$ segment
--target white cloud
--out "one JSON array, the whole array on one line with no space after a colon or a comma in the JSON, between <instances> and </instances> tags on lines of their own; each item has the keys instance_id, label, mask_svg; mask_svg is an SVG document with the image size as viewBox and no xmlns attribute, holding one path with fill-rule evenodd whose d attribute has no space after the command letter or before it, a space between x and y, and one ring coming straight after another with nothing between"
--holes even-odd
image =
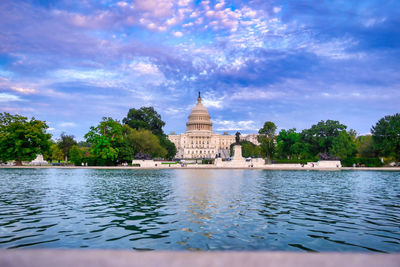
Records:
<instances>
[{"instance_id":1,"label":"white cloud","mask_svg":"<svg viewBox=\"0 0 400 267\"><path fill-rule=\"evenodd\" d=\"M215 5L215 9L221 9L225 4L224 0L221 1Z\"/></svg>"},{"instance_id":2,"label":"white cloud","mask_svg":"<svg viewBox=\"0 0 400 267\"><path fill-rule=\"evenodd\" d=\"M255 18L257 15L257 11L255 11L255 10L248 7L243 7L245 8L241 8L243 9L241 10L244 17Z\"/></svg>"},{"instance_id":3,"label":"white cloud","mask_svg":"<svg viewBox=\"0 0 400 267\"><path fill-rule=\"evenodd\" d=\"M226 96L221 96L219 97L212 93L208 92L207 92L202 95L202 104L207 107L211 107L219 109L222 109L224 105L225 97Z\"/></svg>"},{"instance_id":4,"label":"white cloud","mask_svg":"<svg viewBox=\"0 0 400 267\"><path fill-rule=\"evenodd\" d=\"M215 126L215 130L220 131L231 131L242 130L242 131L246 130L251 131L255 131L258 129L255 124L256 123L252 120L238 121L228 120L213 120L213 122Z\"/></svg>"},{"instance_id":5,"label":"white cloud","mask_svg":"<svg viewBox=\"0 0 400 267\"><path fill-rule=\"evenodd\" d=\"M189 3L193 0L179 0L178 3L179 6L185 6L189 5Z\"/></svg>"},{"instance_id":6,"label":"white cloud","mask_svg":"<svg viewBox=\"0 0 400 267\"><path fill-rule=\"evenodd\" d=\"M195 24L199 25L203 23L204 19L202 17L198 18L195 22Z\"/></svg>"},{"instance_id":7,"label":"white cloud","mask_svg":"<svg viewBox=\"0 0 400 267\"><path fill-rule=\"evenodd\" d=\"M330 97L334 95L332 95L326 92L325 92L321 94L323 95L322 96L326 97Z\"/></svg>"},{"instance_id":8,"label":"white cloud","mask_svg":"<svg viewBox=\"0 0 400 267\"><path fill-rule=\"evenodd\" d=\"M83 15L78 13L66 11L65 10L53 9L51 12L53 16L57 17L59 19L66 20L70 23L76 26L81 27L93 29L97 28L101 28L105 27L111 23L113 19L114 14L113 16L112 12L106 11L101 11L97 10L94 14ZM126 8L123 3L125 2L121 2L116 4L121 8Z\"/></svg>"},{"instance_id":9,"label":"white cloud","mask_svg":"<svg viewBox=\"0 0 400 267\"><path fill-rule=\"evenodd\" d=\"M53 73L54 77L60 80L86 80L84 81L90 80L94 80L98 81L100 78L100 80L109 79L113 77L117 76L117 73L110 71L98 69L94 70L90 70L70 69L61 69L54 72Z\"/></svg>"},{"instance_id":10,"label":"white cloud","mask_svg":"<svg viewBox=\"0 0 400 267\"><path fill-rule=\"evenodd\" d=\"M349 52L349 48L353 47L359 43L351 38L343 38L339 39L335 39L331 41L327 42L320 42L314 41L316 42L310 41L306 47L309 51L314 53L319 56L328 57L332 59L341 60L351 59L353 58L360 59L366 56L364 53L359 53Z\"/></svg>"},{"instance_id":11,"label":"white cloud","mask_svg":"<svg viewBox=\"0 0 400 267\"><path fill-rule=\"evenodd\" d=\"M25 113L33 114L38 110L33 108L27 107L12 107L8 106L10 107L2 107L2 112L14 113L18 114Z\"/></svg>"},{"instance_id":12,"label":"white cloud","mask_svg":"<svg viewBox=\"0 0 400 267\"><path fill-rule=\"evenodd\" d=\"M136 88L138 89L134 89L130 90L131 94L132 92L133 94L136 99L140 99L146 102L147 103L151 101L154 101L157 97L153 95L154 94L150 92L142 89L143 88Z\"/></svg>"},{"instance_id":13,"label":"white cloud","mask_svg":"<svg viewBox=\"0 0 400 267\"><path fill-rule=\"evenodd\" d=\"M274 7L273 10L274 13L278 13L283 9L280 7Z\"/></svg>"},{"instance_id":14,"label":"white cloud","mask_svg":"<svg viewBox=\"0 0 400 267\"><path fill-rule=\"evenodd\" d=\"M135 9L137 9L145 12L150 16L157 18L164 17L164 18L170 15L172 15L173 11L173 5L174 1L172 0L143 0L139 1L136 1L134 5Z\"/></svg>"},{"instance_id":15,"label":"white cloud","mask_svg":"<svg viewBox=\"0 0 400 267\"><path fill-rule=\"evenodd\" d=\"M202 102L205 105L203 106L209 107L213 107L219 109L223 108L223 105L222 100L217 100L213 99L215 100L209 99L203 99Z\"/></svg>"},{"instance_id":16,"label":"white cloud","mask_svg":"<svg viewBox=\"0 0 400 267\"><path fill-rule=\"evenodd\" d=\"M77 124L73 122L62 122L58 124L60 125L59 126L62 128L72 128L77 126Z\"/></svg>"},{"instance_id":17,"label":"white cloud","mask_svg":"<svg viewBox=\"0 0 400 267\"><path fill-rule=\"evenodd\" d=\"M20 93L27 94L32 94L36 92L36 90L31 88L26 88L14 86L13 86L9 88L11 88L11 89Z\"/></svg>"},{"instance_id":18,"label":"white cloud","mask_svg":"<svg viewBox=\"0 0 400 267\"><path fill-rule=\"evenodd\" d=\"M164 110L164 113L170 116L177 117L187 116L188 111L191 110L192 106L190 106L189 109L186 107L169 107Z\"/></svg>"},{"instance_id":19,"label":"white cloud","mask_svg":"<svg viewBox=\"0 0 400 267\"><path fill-rule=\"evenodd\" d=\"M368 28L371 27L376 26L374 25L378 24L382 23L386 21L386 18L369 18L365 21L364 22L364 26Z\"/></svg>"},{"instance_id":20,"label":"white cloud","mask_svg":"<svg viewBox=\"0 0 400 267\"><path fill-rule=\"evenodd\" d=\"M351 85L347 84L346 85L338 84L334 86L338 87L331 93L325 92L320 93L320 97L321 96L325 98L336 99L349 99L349 97L352 99L364 100L389 99L394 97L398 97L399 95L398 93L384 94L379 94L368 92L361 93L357 91L350 91L353 89L350 89ZM336 91L340 88L344 88L345 91Z\"/></svg>"},{"instance_id":21,"label":"white cloud","mask_svg":"<svg viewBox=\"0 0 400 267\"><path fill-rule=\"evenodd\" d=\"M22 101L22 99L18 96L6 93L0 93L0 102L5 102L18 101Z\"/></svg>"},{"instance_id":22,"label":"white cloud","mask_svg":"<svg viewBox=\"0 0 400 267\"><path fill-rule=\"evenodd\" d=\"M124 7L128 6L129 4L127 2L121 1L119 2L117 2L117 6Z\"/></svg>"},{"instance_id":23,"label":"white cloud","mask_svg":"<svg viewBox=\"0 0 400 267\"><path fill-rule=\"evenodd\" d=\"M143 74L150 74L154 75L159 74L159 70L157 66L153 64L149 63L141 62L132 62L129 66L135 71L140 73Z\"/></svg>"},{"instance_id":24,"label":"white cloud","mask_svg":"<svg viewBox=\"0 0 400 267\"><path fill-rule=\"evenodd\" d=\"M246 88L244 89L233 93L230 99L233 100L244 100L271 99L275 99L283 97L285 94L282 92L266 90L250 88Z\"/></svg>"},{"instance_id":25,"label":"white cloud","mask_svg":"<svg viewBox=\"0 0 400 267\"><path fill-rule=\"evenodd\" d=\"M166 24L169 26L175 25L177 22L177 18L175 17L173 17L169 19L166 21Z\"/></svg>"},{"instance_id":26,"label":"white cloud","mask_svg":"<svg viewBox=\"0 0 400 267\"><path fill-rule=\"evenodd\" d=\"M183 33L178 31L176 32L175 32L172 34L176 37L182 37L183 35Z\"/></svg>"},{"instance_id":27,"label":"white cloud","mask_svg":"<svg viewBox=\"0 0 400 267\"><path fill-rule=\"evenodd\" d=\"M192 0L181 0L177 1L173 0L139 0L141 1L136 1L128 6L123 2L116 3L120 10L120 12L123 16L123 21L128 25L138 25L151 31L160 32L166 31L172 27L181 23L188 16L193 13L191 4ZM118 17L122 15L114 15Z\"/></svg>"}]
</instances>

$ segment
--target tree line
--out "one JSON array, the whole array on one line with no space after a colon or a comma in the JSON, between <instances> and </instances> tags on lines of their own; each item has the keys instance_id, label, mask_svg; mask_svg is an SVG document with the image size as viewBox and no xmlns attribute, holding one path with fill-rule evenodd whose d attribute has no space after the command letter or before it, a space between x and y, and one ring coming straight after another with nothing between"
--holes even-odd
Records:
<instances>
[{"instance_id":1,"label":"tree line","mask_svg":"<svg viewBox=\"0 0 400 267\"><path fill-rule=\"evenodd\" d=\"M394 161L398 164L400 157L400 113L390 116L386 116L378 121L371 129L371 135L357 136L356 130L347 130L347 126L337 121L331 120L321 121L307 129L298 132L295 128L289 129L283 129L276 133L277 127L273 122L267 121L258 132L258 146L248 141L241 141L242 147L242 153L244 157L255 157L260 156L266 158L267 162L296 163L306 163L307 161L326 160L341 160L344 166L362 165L369 166L382 166L383 164L378 157L386 157L387 161Z\"/></svg>"},{"instance_id":2,"label":"tree line","mask_svg":"<svg viewBox=\"0 0 400 267\"><path fill-rule=\"evenodd\" d=\"M8 113L0 113L0 161L4 162L15 160L17 165L22 165L22 161L32 161L38 154L42 154L47 161L70 162L78 166L84 163L91 165L115 165L124 162L130 162L134 157L143 158L155 158L172 159L176 153L176 147L168 138L162 129L165 123L153 107L143 107L139 109L130 109L127 115L121 122L112 118L104 117L97 126L91 126L89 132L85 134L85 141L77 142L74 136L62 133L57 141L51 140L51 135L46 132L48 125L44 122L33 118L29 119L19 115L12 115Z\"/></svg>"},{"instance_id":3,"label":"tree line","mask_svg":"<svg viewBox=\"0 0 400 267\"><path fill-rule=\"evenodd\" d=\"M85 141L77 142L73 135L61 134L59 139L55 141L51 140L51 135L46 132L48 125L43 121L7 113L0 113L0 161L4 162L15 160L17 165L21 165L23 161L32 161L39 154L43 154L46 160L72 162L78 166L83 162L93 165L114 165L124 162L128 162L135 158L155 158L172 159L176 154L176 148L163 131L165 123L153 107L143 107L139 109L130 109L122 122L105 116L96 126L92 126L85 136ZM371 135L360 136L353 130L348 130L346 125L334 120L321 121L307 129L300 131L294 129L282 129L277 133L277 127L272 121L265 122L263 126L258 132L258 146L248 141L241 141L243 157L255 157L260 156L266 158L268 162L299 162L314 161L320 159L340 159L345 167L355 164L364 164L368 166L378 166L382 164L378 157L386 157L388 161L394 161L398 164L400 157L400 114L382 117L371 129Z\"/></svg>"}]
</instances>

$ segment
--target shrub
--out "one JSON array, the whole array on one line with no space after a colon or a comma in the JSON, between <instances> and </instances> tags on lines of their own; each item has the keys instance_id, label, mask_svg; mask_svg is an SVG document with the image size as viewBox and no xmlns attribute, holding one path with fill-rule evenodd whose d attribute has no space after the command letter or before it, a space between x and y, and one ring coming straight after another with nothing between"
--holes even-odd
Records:
<instances>
[{"instance_id":1,"label":"shrub","mask_svg":"<svg viewBox=\"0 0 400 267\"><path fill-rule=\"evenodd\" d=\"M94 156L90 155L90 156L82 158L82 162L88 164L88 166L115 166L115 162L110 159L107 159L97 158Z\"/></svg>"},{"instance_id":2,"label":"shrub","mask_svg":"<svg viewBox=\"0 0 400 267\"><path fill-rule=\"evenodd\" d=\"M274 163L286 164L284 163L290 164L288 163L295 164L297 163L302 164L307 164L309 162L315 162L319 160L315 158L313 159L279 159L273 160L273 164Z\"/></svg>"},{"instance_id":3,"label":"shrub","mask_svg":"<svg viewBox=\"0 0 400 267\"><path fill-rule=\"evenodd\" d=\"M354 164L359 165L364 165L367 167L382 167L383 165L383 164L379 158L345 158L347 159L343 159L342 162L341 161L343 167L353 167Z\"/></svg>"}]
</instances>

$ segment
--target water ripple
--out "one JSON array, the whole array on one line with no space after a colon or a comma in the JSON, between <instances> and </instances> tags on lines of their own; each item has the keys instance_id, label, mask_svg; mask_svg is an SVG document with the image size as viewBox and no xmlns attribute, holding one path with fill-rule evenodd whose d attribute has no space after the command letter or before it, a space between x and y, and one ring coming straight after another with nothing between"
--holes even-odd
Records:
<instances>
[{"instance_id":1,"label":"water ripple","mask_svg":"<svg viewBox=\"0 0 400 267\"><path fill-rule=\"evenodd\" d=\"M119 248L140 250L253 250L322 251L355 251L400 252L400 174L396 172L353 172L349 171L333 172L311 171L203 170L111 170L13 169L0 169L0 248L36 247L57 248Z\"/></svg>"}]
</instances>

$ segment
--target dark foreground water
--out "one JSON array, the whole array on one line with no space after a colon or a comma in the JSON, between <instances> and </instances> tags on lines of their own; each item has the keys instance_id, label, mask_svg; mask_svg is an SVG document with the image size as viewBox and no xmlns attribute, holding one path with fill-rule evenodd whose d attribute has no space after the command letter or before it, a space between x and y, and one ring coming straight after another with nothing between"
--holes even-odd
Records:
<instances>
[{"instance_id":1,"label":"dark foreground water","mask_svg":"<svg viewBox=\"0 0 400 267\"><path fill-rule=\"evenodd\" d=\"M297 251L380 251L391 252L400 251L400 172L322 171L272 171L250 170L139 170L43 169L0 169L0 248L102 248L148 250L274 250Z\"/></svg>"}]
</instances>

